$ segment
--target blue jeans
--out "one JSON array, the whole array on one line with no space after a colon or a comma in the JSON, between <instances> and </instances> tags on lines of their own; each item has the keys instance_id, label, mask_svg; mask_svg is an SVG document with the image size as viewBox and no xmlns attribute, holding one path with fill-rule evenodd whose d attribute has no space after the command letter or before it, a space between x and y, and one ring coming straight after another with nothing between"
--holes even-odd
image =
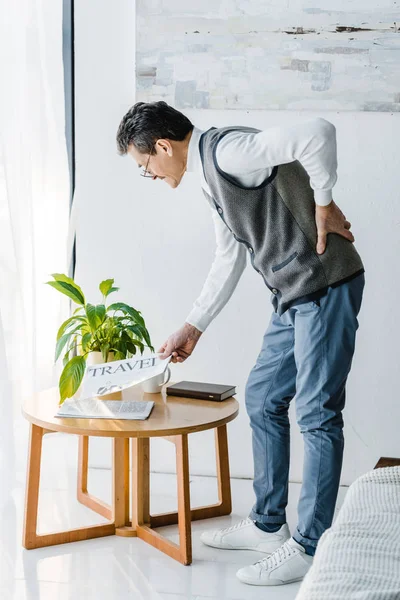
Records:
<instances>
[{"instance_id":1,"label":"blue jeans","mask_svg":"<svg viewBox=\"0 0 400 600\"><path fill-rule=\"evenodd\" d=\"M322 534L332 523L340 479L344 444L342 411L345 404L345 385L351 367L358 324L357 316L361 306L365 278L363 273L353 279L329 290L319 300L293 304L280 318L274 311L264 337L261 350L247 380L245 397L252 433L254 465L254 489L256 501L249 517L264 524L282 524L286 522L286 508L288 500L288 481L290 454L290 427L288 413L290 401L295 398L296 419L303 437L304 445L303 481L298 506L298 524L293 536L297 542L316 548Z\"/></svg>"}]
</instances>

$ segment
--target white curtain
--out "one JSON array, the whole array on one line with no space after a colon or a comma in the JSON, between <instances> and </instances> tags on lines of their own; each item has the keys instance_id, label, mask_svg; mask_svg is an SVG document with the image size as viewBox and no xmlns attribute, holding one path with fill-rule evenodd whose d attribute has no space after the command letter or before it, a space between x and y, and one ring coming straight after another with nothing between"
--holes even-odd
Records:
<instances>
[{"instance_id":1,"label":"white curtain","mask_svg":"<svg viewBox=\"0 0 400 600\"><path fill-rule=\"evenodd\" d=\"M15 0L2 3L0 26L0 78L2 89L0 95L0 470L13 472L14 449L19 428L14 423L21 423L21 404L25 396L36 390L56 385L60 369L54 367L55 336L59 325L68 315L68 301L45 283L54 272L68 273L67 242L70 193L65 131L63 66L62 57L62 0Z\"/></svg>"}]
</instances>

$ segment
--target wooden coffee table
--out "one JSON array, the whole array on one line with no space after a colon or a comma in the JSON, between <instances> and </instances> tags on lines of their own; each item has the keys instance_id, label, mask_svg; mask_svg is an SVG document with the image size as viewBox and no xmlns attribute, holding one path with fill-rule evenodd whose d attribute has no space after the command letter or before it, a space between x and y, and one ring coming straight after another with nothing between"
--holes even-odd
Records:
<instances>
[{"instance_id":1,"label":"wooden coffee table","mask_svg":"<svg viewBox=\"0 0 400 600\"><path fill-rule=\"evenodd\" d=\"M149 418L144 421L58 418L54 417L58 406L58 389L54 388L38 393L27 401L23 409L24 416L30 423L30 436L25 505L23 544L25 548L30 549L112 535L137 536L185 565L192 564L191 521L231 514L231 497L227 434L226 424L237 416L239 409L238 401L232 397L221 402L206 401L167 395L164 387L161 394L146 394L138 385L123 392L124 399L155 400L155 405ZM62 432L79 436L78 486L77 497L80 502L107 519L108 523L59 532L44 534L37 534L38 505L42 441L44 435L53 432ZM209 506L191 508L189 483L188 434L215 428L216 457L218 484L218 502ZM176 448L178 511L150 516L149 508L150 488L150 441L151 437L161 437L172 442ZM113 456L112 465L113 479L112 502L111 506L89 493L87 488L88 472L88 445L90 436L113 437ZM155 528L178 523L179 531L179 545L162 536ZM132 480L130 483L130 461L132 470Z\"/></svg>"}]
</instances>

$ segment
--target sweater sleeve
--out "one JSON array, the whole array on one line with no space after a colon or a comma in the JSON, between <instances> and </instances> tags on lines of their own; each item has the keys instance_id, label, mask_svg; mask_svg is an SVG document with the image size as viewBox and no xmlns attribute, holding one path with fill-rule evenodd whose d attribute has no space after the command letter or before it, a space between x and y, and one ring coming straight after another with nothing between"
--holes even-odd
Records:
<instances>
[{"instance_id":1,"label":"sweater sleeve","mask_svg":"<svg viewBox=\"0 0 400 600\"><path fill-rule=\"evenodd\" d=\"M192 309L187 317L186 322L193 325L198 329L203 332L222 309L231 297L246 266L247 255L245 247L236 240L214 208L211 208L217 243L214 259L200 294L194 303Z\"/></svg>"},{"instance_id":2,"label":"sweater sleeve","mask_svg":"<svg viewBox=\"0 0 400 600\"><path fill-rule=\"evenodd\" d=\"M332 123L322 118L315 118L288 125L271 127L257 133L228 134L218 143L216 158L221 169L233 177L240 179L241 176L297 160L303 165L310 178L310 184L314 192L315 203L324 207L332 201L332 189L337 180L337 157L336 128Z\"/></svg>"}]
</instances>

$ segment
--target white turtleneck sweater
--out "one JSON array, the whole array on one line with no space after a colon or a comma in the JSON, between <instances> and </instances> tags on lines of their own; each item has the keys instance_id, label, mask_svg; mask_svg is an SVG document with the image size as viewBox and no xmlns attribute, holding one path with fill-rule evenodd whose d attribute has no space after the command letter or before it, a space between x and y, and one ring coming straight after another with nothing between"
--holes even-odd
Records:
<instances>
[{"instance_id":1,"label":"white turtleneck sweater","mask_svg":"<svg viewBox=\"0 0 400 600\"><path fill-rule=\"evenodd\" d=\"M236 179L243 187L254 187L262 183L271 173L274 166L288 163L298 160L308 173L316 204L323 206L328 205L332 199L332 189L337 179L336 129L332 123L321 118L314 118L291 125L272 127L257 133L230 132L221 139L217 146L216 159L220 169ZM244 245L236 240L217 212L214 203L210 204L216 237L216 248L215 257L203 287L188 316L185 321L203 332L227 303L236 287L246 265L247 252ZM202 187L208 194L212 195L205 180L199 150L199 140L203 131L195 127L192 133L188 149L187 172L196 172L200 175Z\"/></svg>"}]
</instances>

